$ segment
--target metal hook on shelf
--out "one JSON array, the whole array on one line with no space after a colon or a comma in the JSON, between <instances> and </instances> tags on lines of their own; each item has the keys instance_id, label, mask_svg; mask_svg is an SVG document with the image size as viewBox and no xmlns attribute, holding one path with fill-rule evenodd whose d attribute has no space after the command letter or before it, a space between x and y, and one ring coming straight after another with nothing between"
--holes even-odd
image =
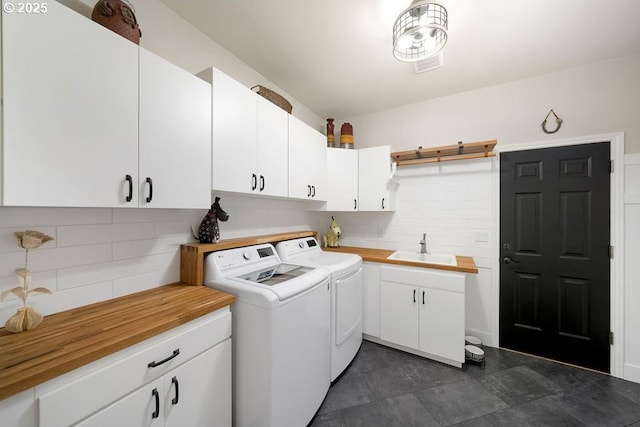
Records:
<instances>
[{"instance_id":1,"label":"metal hook on shelf","mask_svg":"<svg viewBox=\"0 0 640 427\"><path fill-rule=\"evenodd\" d=\"M563 122L563 120L557 116L553 109L551 109L541 124L544 133L548 134L552 134L558 132ZM555 118L556 126L557 127L553 130L547 130L546 126L548 118L552 113Z\"/></svg>"}]
</instances>

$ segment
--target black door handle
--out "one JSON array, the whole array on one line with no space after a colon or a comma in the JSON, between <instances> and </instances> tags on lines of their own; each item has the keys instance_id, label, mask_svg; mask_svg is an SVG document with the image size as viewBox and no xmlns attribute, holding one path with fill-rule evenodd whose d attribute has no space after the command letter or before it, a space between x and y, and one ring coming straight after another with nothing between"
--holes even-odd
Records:
<instances>
[{"instance_id":1,"label":"black door handle","mask_svg":"<svg viewBox=\"0 0 640 427\"><path fill-rule=\"evenodd\" d=\"M265 179L263 175L260 175L260 187L259 189L261 193L264 190L265 186Z\"/></svg>"},{"instance_id":2,"label":"black door handle","mask_svg":"<svg viewBox=\"0 0 640 427\"><path fill-rule=\"evenodd\" d=\"M354 199L354 210L358 209L357 208L357 199Z\"/></svg>"},{"instance_id":3,"label":"black door handle","mask_svg":"<svg viewBox=\"0 0 640 427\"><path fill-rule=\"evenodd\" d=\"M179 348L178 348L173 351L172 355L171 355L164 359L158 362L154 361L148 363L148 367L153 368L161 365L168 362L169 361L176 357L180 354L180 352Z\"/></svg>"},{"instance_id":4,"label":"black door handle","mask_svg":"<svg viewBox=\"0 0 640 427\"><path fill-rule=\"evenodd\" d=\"M128 183L128 196L126 196L126 202L130 202L132 201L133 183L131 175L127 174L125 177L125 179Z\"/></svg>"},{"instance_id":5,"label":"black door handle","mask_svg":"<svg viewBox=\"0 0 640 427\"><path fill-rule=\"evenodd\" d=\"M519 261L517 261L508 256L507 256L503 258L503 262L506 264L517 263L519 263Z\"/></svg>"},{"instance_id":6,"label":"black door handle","mask_svg":"<svg viewBox=\"0 0 640 427\"><path fill-rule=\"evenodd\" d=\"M174 376L171 381L175 388L175 396L172 400L171 403L174 405L178 404L179 400L179 384L177 379L178 378Z\"/></svg>"},{"instance_id":7,"label":"black door handle","mask_svg":"<svg viewBox=\"0 0 640 427\"><path fill-rule=\"evenodd\" d=\"M416 291L414 288L413 293L413 301L415 304L416 300Z\"/></svg>"},{"instance_id":8,"label":"black door handle","mask_svg":"<svg viewBox=\"0 0 640 427\"><path fill-rule=\"evenodd\" d=\"M251 183L251 189L252 191L256 189L257 187L257 178L256 174L252 174Z\"/></svg>"},{"instance_id":9,"label":"black door handle","mask_svg":"<svg viewBox=\"0 0 640 427\"><path fill-rule=\"evenodd\" d=\"M314 184L313 186L312 184L312 196L310 197L315 197L315 192L316 194L315 188Z\"/></svg>"},{"instance_id":10,"label":"black door handle","mask_svg":"<svg viewBox=\"0 0 640 427\"><path fill-rule=\"evenodd\" d=\"M311 185L308 185L308 197L311 197Z\"/></svg>"},{"instance_id":11,"label":"black door handle","mask_svg":"<svg viewBox=\"0 0 640 427\"><path fill-rule=\"evenodd\" d=\"M425 302L425 291L422 291L422 303L424 306Z\"/></svg>"},{"instance_id":12,"label":"black door handle","mask_svg":"<svg viewBox=\"0 0 640 427\"><path fill-rule=\"evenodd\" d=\"M150 196L146 197L146 202L149 203L152 201L153 195L153 183L151 178L147 176L146 181L149 185L149 195Z\"/></svg>"},{"instance_id":13,"label":"black door handle","mask_svg":"<svg viewBox=\"0 0 640 427\"><path fill-rule=\"evenodd\" d=\"M152 414L152 419L155 419L159 417L160 402L159 393L156 387L152 391L152 395L155 399L155 410Z\"/></svg>"},{"instance_id":14,"label":"black door handle","mask_svg":"<svg viewBox=\"0 0 640 427\"><path fill-rule=\"evenodd\" d=\"M381 206L384 211L385 208L385 198L382 198L382 202Z\"/></svg>"}]
</instances>

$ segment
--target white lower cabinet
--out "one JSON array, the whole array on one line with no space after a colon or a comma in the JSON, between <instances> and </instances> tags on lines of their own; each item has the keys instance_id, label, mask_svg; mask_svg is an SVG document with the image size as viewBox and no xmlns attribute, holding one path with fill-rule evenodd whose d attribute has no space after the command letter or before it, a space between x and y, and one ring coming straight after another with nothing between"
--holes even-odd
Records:
<instances>
[{"instance_id":1,"label":"white lower cabinet","mask_svg":"<svg viewBox=\"0 0 640 427\"><path fill-rule=\"evenodd\" d=\"M189 426L231 426L231 356L232 352L231 333L231 311L225 307L123 350L35 387L38 417L38 427L58 427L67 426L100 427L125 426L129 427L152 426L184 427Z\"/></svg>"},{"instance_id":2,"label":"white lower cabinet","mask_svg":"<svg viewBox=\"0 0 640 427\"><path fill-rule=\"evenodd\" d=\"M183 427L188 426L231 426L230 410L231 394L225 386L231 381L231 370L219 372L218 366L229 366L231 362L231 340L226 340L167 374L119 400L96 414L77 424L78 427L149 426Z\"/></svg>"},{"instance_id":3,"label":"white lower cabinet","mask_svg":"<svg viewBox=\"0 0 640 427\"><path fill-rule=\"evenodd\" d=\"M415 267L380 267L380 340L408 351L459 367L464 363L465 309L465 274L461 273Z\"/></svg>"}]
</instances>

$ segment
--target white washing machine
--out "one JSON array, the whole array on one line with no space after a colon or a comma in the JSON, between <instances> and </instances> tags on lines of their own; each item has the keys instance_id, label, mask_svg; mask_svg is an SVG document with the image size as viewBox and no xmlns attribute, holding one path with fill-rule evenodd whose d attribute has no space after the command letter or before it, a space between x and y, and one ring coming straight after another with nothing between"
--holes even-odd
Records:
<instances>
[{"instance_id":1,"label":"white washing machine","mask_svg":"<svg viewBox=\"0 0 640 427\"><path fill-rule=\"evenodd\" d=\"M324 268L331 272L331 378L332 382L347 368L357 353L362 343L363 282L362 259L357 255L322 251L315 238L309 237L279 242L276 247L279 256L285 262Z\"/></svg>"},{"instance_id":2,"label":"white washing machine","mask_svg":"<svg viewBox=\"0 0 640 427\"><path fill-rule=\"evenodd\" d=\"M325 269L282 263L271 243L209 253L205 261L205 285L236 295L236 300L231 306L233 317L232 335L233 355L233 403L234 425L240 427L298 427L307 425L321 406L330 385L330 314L331 306L330 275Z\"/></svg>"}]
</instances>

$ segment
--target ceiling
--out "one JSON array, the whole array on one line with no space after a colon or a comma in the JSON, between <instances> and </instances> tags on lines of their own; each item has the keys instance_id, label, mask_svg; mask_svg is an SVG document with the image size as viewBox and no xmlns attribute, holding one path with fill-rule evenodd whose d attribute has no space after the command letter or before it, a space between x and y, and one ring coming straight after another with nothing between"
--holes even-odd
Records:
<instances>
[{"instance_id":1,"label":"ceiling","mask_svg":"<svg viewBox=\"0 0 640 427\"><path fill-rule=\"evenodd\" d=\"M418 74L413 65L396 61L392 54L392 26L397 15L410 4L410 0L160 0L166 5L244 62L321 117L347 118L421 101L640 52L640 0L441 0L449 12L449 38L443 52L443 68Z\"/></svg>"}]
</instances>

